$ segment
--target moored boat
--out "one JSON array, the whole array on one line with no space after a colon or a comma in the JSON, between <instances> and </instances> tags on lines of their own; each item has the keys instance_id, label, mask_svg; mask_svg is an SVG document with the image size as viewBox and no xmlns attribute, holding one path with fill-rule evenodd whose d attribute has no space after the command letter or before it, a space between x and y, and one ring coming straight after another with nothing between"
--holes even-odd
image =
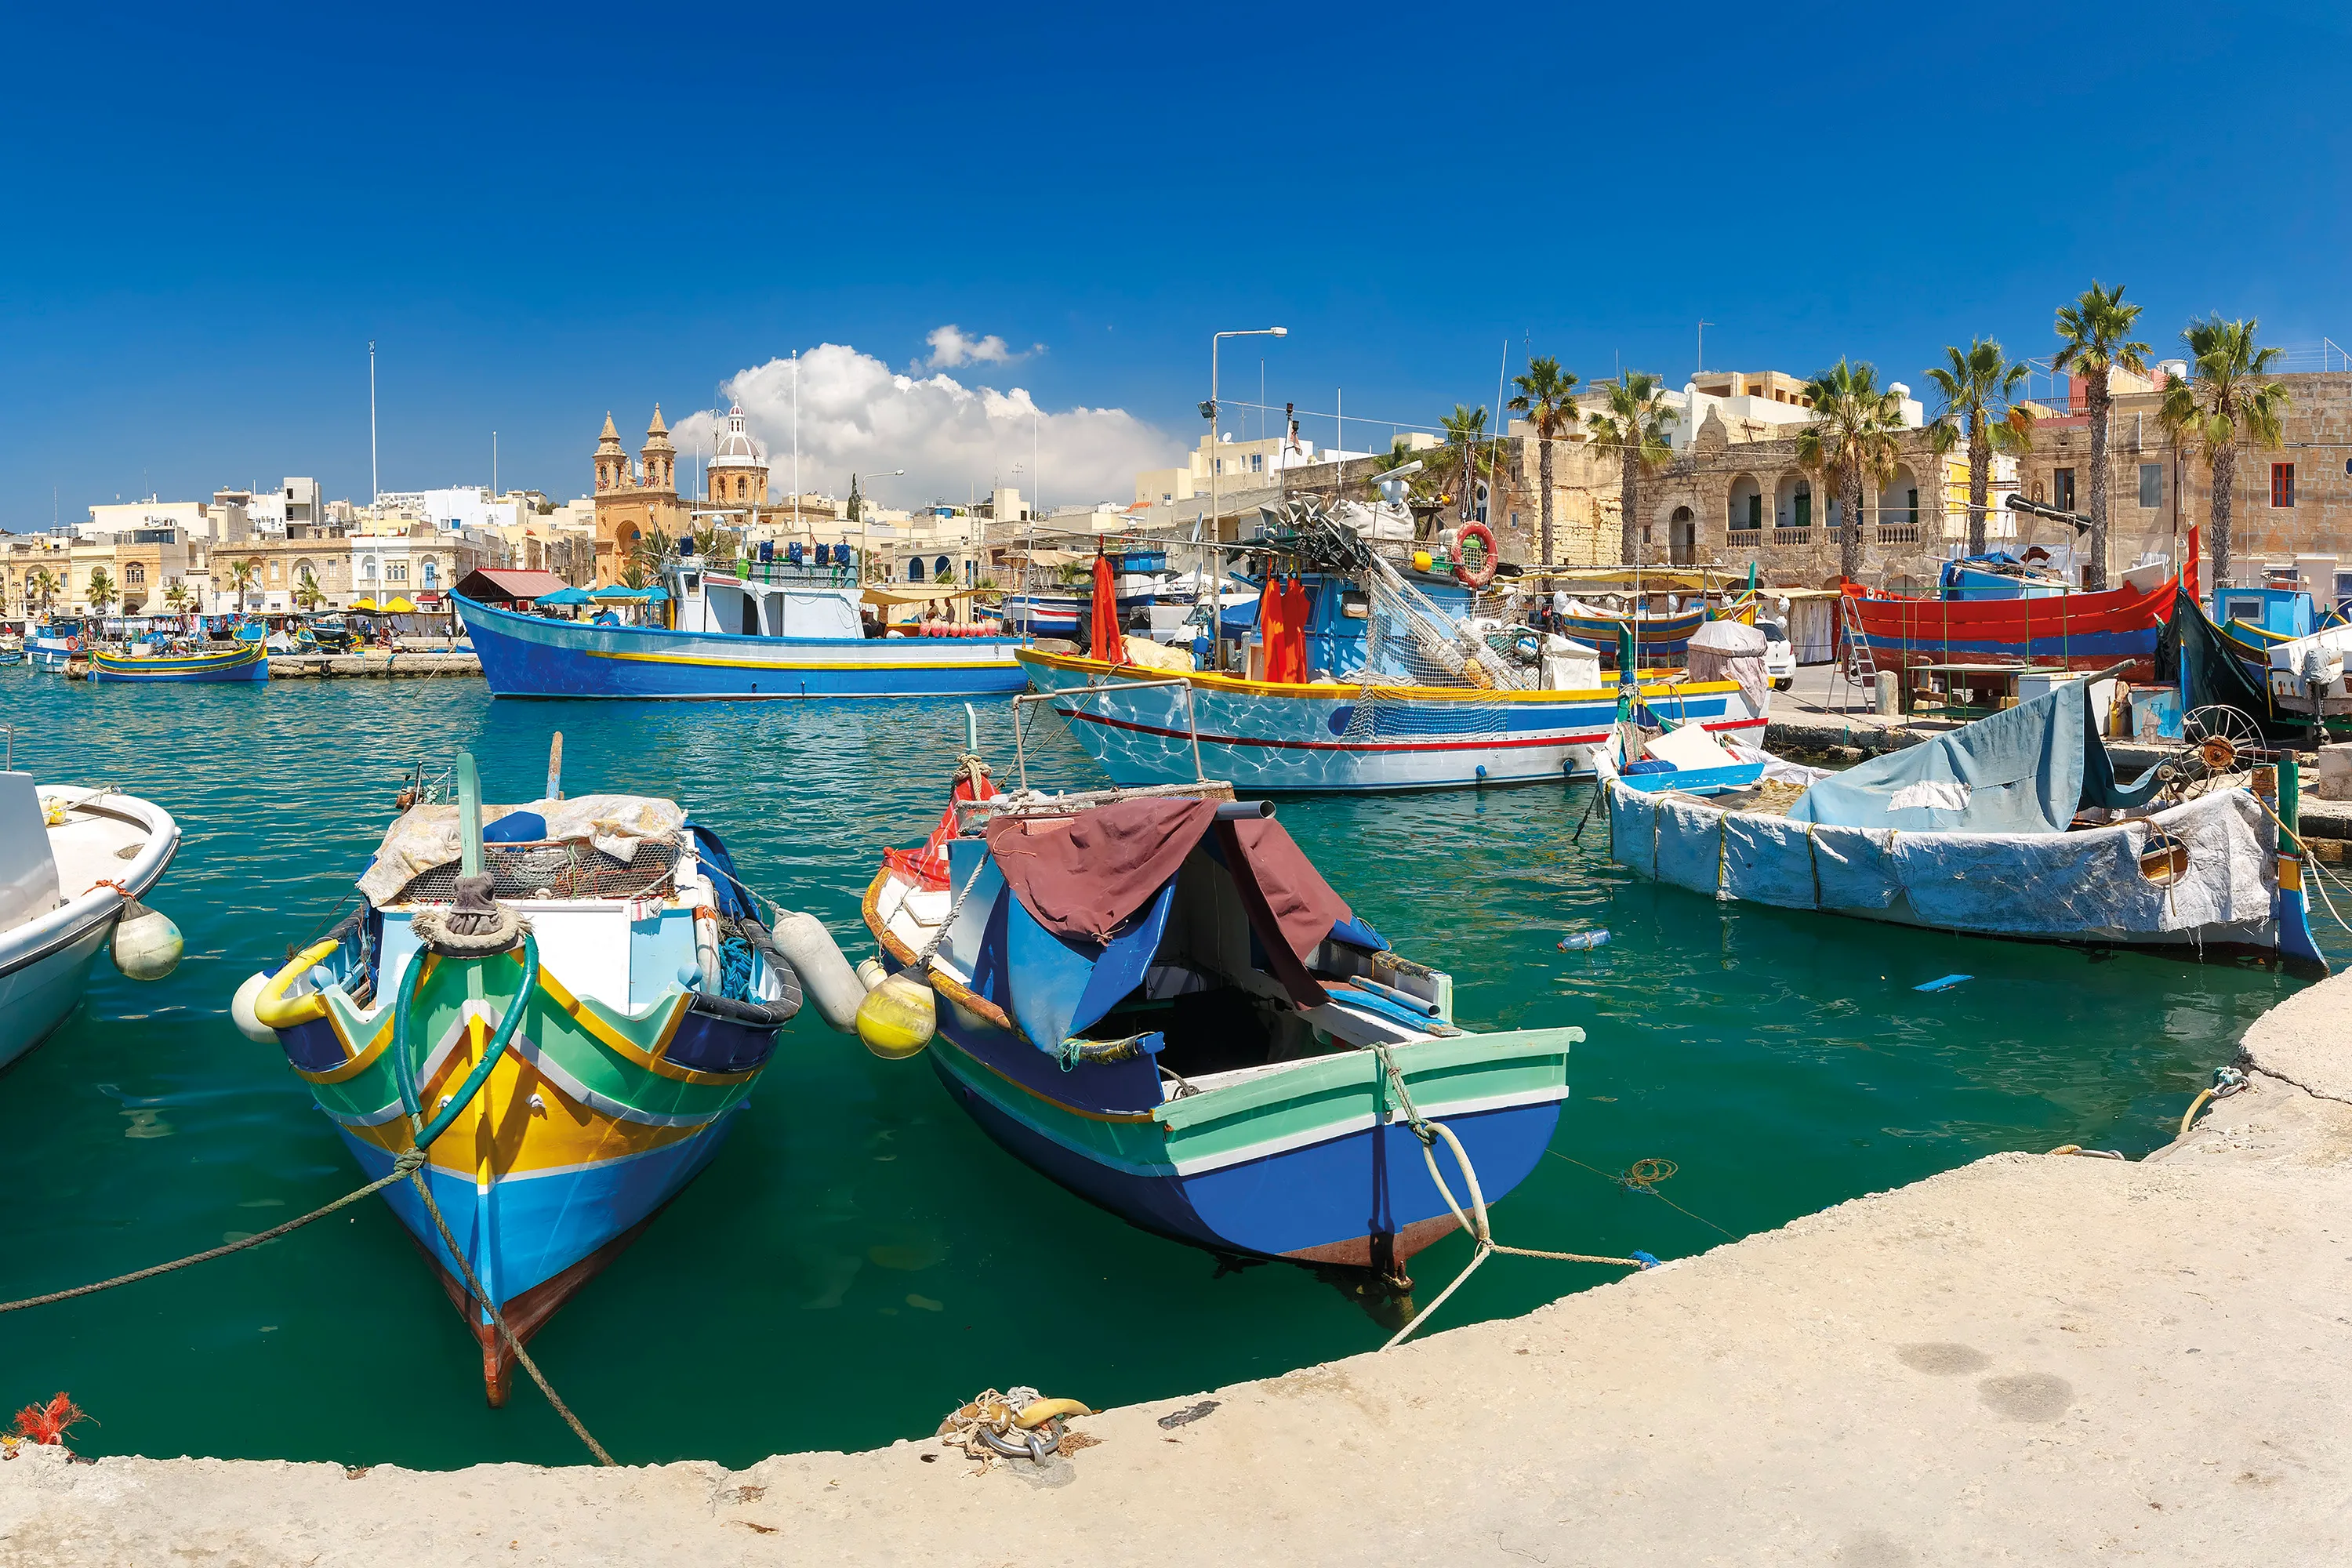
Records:
<instances>
[{"instance_id":1,"label":"moored boat","mask_svg":"<svg viewBox=\"0 0 2352 1568\"><path fill-rule=\"evenodd\" d=\"M92 681L152 683L266 682L269 677L268 653L259 641L251 641L226 649L138 654L93 649L88 655L89 677Z\"/></svg>"},{"instance_id":2,"label":"moored boat","mask_svg":"<svg viewBox=\"0 0 2352 1568\"><path fill-rule=\"evenodd\" d=\"M176 822L163 808L138 797L87 787L37 784L29 773L0 770L0 1070L39 1043L68 1016L82 996L90 963L100 946L112 938L116 963L134 978L155 979L170 973L180 956L180 936L170 921L138 902L160 880L176 853L180 836Z\"/></svg>"},{"instance_id":3,"label":"moored boat","mask_svg":"<svg viewBox=\"0 0 2352 1568\"><path fill-rule=\"evenodd\" d=\"M1709 896L1971 934L2105 946L2254 952L2325 972L2308 927L2296 818L2297 772L2292 752L2270 761L2213 734L2135 781L2118 781L2098 731L2093 679L2079 679L1963 728L1832 773L1771 760L1755 788L1702 798L1604 778L1612 858L1642 875Z\"/></svg>"},{"instance_id":4,"label":"moored boat","mask_svg":"<svg viewBox=\"0 0 2352 1568\"><path fill-rule=\"evenodd\" d=\"M942 1001L935 1027L859 1029L880 1055L923 1048L950 1096L1005 1149L1059 1184L1142 1228L1216 1251L1363 1268L1401 1279L1404 1261L1455 1227L1454 1212L1433 1178L1412 1123L1423 1118L1450 1131L1490 1203L1534 1169L1555 1131L1574 1026L1477 1034L1454 1024L1452 976L1402 957L1330 888L1265 805L1236 806L1226 784L1072 795L992 795L983 784L951 805L922 852L889 855L865 896L865 916L894 973L867 1006L919 975Z\"/></svg>"},{"instance_id":5,"label":"moored boat","mask_svg":"<svg viewBox=\"0 0 2352 1568\"><path fill-rule=\"evenodd\" d=\"M1847 635L1859 635L1878 668L1906 670L1917 665L1961 660L1999 660L2099 671L2124 661L2126 679L2152 680L2158 642L2172 606L2176 578L2142 569L2115 589L2093 592L2070 591L2007 598L1958 597L1949 590L1936 596L1916 597L1881 593L1850 582L1844 586Z\"/></svg>"},{"instance_id":6,"label":"moored boat","mask_svg":"<svg viewBox=\"0 0 2352 1568\"><path fill-rule=\"evenodd\" d=\"M859 615L863 595L852 568L809 568L784 562L745 562L740 574L691 558L671 563L667 597L677 612L671 626L636 626L562 620L499 609L457 595L454 599L494 696L531 698L711 699L978 696L1017 692L1024 679L1013 656L1019 637L868 636Z\"/></svg>"},{"instance_id":7,"label":"moored boat","mask_svg":"<svg viewBox=\"0 0 2352 1568\"><path fill-rule=\"evenodd\" d=\"M389 1175L403 1154L425 1149L422 1169L383 1191L478 1340L489 1403L505 1401L516 1348L631 1241L714 1157L775 1048L776 1030L801 1005L799 980L740 889L724 844L671 800L609 794L548 798L511 806L483 806L470 755L459 755L455 802L418 801L394 820L359 884L363 908L275 973L247 980L234 1006L240 1029L276 1041L371 1180Z\"/></svg>"}]
</instances>

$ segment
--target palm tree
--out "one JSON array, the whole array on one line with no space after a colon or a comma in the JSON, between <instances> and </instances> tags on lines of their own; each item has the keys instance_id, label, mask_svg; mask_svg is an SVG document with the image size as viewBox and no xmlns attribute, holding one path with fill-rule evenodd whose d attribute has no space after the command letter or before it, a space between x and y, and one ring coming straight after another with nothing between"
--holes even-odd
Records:
<instances>
[{"instance_id":1,"label":"palm tree","mask_svg":"<svg viewBox=\"0 0 2352 1568\"><path fill-rule=\"evenodd\" d=\"M2257 320L2224 321L2217 312L2205 321L2192 322L2182 334L2191 357L2190 380L2172 382L2166 389L2159 416L2163 427L2177 439L2200 444L2213 479L2209 545L2214 563L2212 586L2227 584L2231 560L2231 536L2239 432L2259 448L2275 448L2283 443L2282 420L2291 397L2284 384L2266 380L2282 351L2273 346L2256 348Z\"/></svg>"},{"instance_id":2,"label":"palm tree","mask_svg":"<svg viewBox=\"0 0 2352 1568\"><path fill-rule=\"evenodd\" d=\"M2030 373L2024 363L2009 363L2000 344L1994 340L1974 339L1967 350L1947 345L1948 364L1926 372L1943 396L1945 405L1937 416L1934 439L1939 454L1966 440L1969 465L1968 554L1979 555L1987 552L1987 510L1991 458L1996 448L2019 452L2030 446L2032 416L2012 401ZM1998 418L1990 411L1995 403L2008 405Z\"/></svg>"},{"instance_id":3,"label":"palm tree","mask_svg":"<svg viewBox=\"0 0 2352 1568\"><path fill-rule=\"evenodd\" d=\"M91 570L84 596L95 613L101 615L116 599L116 590L110 573L104 566L96 566Z\"/></svg>"},{"instance_id":4,"label":"palm tree","mask_svg":"<svg viewBox=\"0 0 2352 1568\"><path fill-rule=\"evenodd\" d=\"M45 613L53 601L59 586L58 579L50 570L45 567L33 569L26 580L25 588L28 608L37 604Z\"/></svg>"},{"instance_id":5,"label":"palm tree","mask_svg":"<svg viewBox=\"0 0 2352 1568\"><path fill-rule=\"evenodd\" d=\"M1812 409L1812 420L1800 429L1796 441L1796 460L1807 470L1822 476L1835 493L1841 506L1840 552L1842 574L1850 581L1859 577L1863 562L1862 519L1865 481L1880 487L1892 480L1900 460L1900 433L1904 428L1900 398L1878 387L1874 364L1843 360L1808 383L1802 395Z\"/></svg>"},{"instance_id":6,"label":"palm tree","mask_svg":"<svg viewBox=\"0 0 2352 1568\"><path fill-rule=\"evenodd\" d=\"M307 611L314 610L325 601L326 596L320 588L312 571L306 567L301 573L292 595L298 608Z\"/></svg>"},{"instance_id":7,"label":"palm tree","mask_svg":"<svg viewBox=\"0 0 2352 1568\"><path fill-rule=\"evenodd\" d=\"M230 590L234 597L234 610L241 614L246 606L246 597L259 574L260 563L258 560L249 560L232 564L227 571Z\"/></svg>"},{"instance_id":8,"label":"palm tree","mask_svg":"<svg viewBox=\"0 0 2352 1568\"><path fill-rule=\"evenodd\" d=\"M2095 280L2073 306L2061 306L2056 314L2056 331L2063 345L2053 363L2053 369L2081 374L2086 382L2091 438L2090 558L2084 575L2085 588L2106 587L2110 495L2108 458L2112 406L2110 374L2114 369L2145 374L2149 346L2128 338L2142 307L2123 302L2124 286L2105 289Z\"/></svg>"},{"instance_id":9,"label":"palm tree","mask_svg":"<svg viewBox=\"0 0 2352 1568\"><path fill-rule=\"evenodd\" d=\"M1457 404L1454 412L1441 420L1445 444L1441 472L1451 486L1460 521L1467 522L1475 514L1475 487L1480 478L1492 469L1492 451L1486 430L1487 411L1483 405L1473 410Z\"/></svg>"},{"instance_id":10,"label":"palm tree","mask_svg":"<svg viewBox=\"0 0 2352 1568\"><path fill-rule=\"evenodd\" d=\"M1621 556L1622 564L1633 564L1638 552L1638 479L1663 468L1673 458L1666 429L1674 412L1665 402L1660 379L1653 374L1625 371L1614 381L1594 384L1596 389L1605 389L1605 404L1587 416L1585 424L1598 445L1616 449L1621 458Z\"/></svg>"},{"instance_id":11,"label":"palm tree","mask_svg":"<svg viewBox=\"0 0 2352 1568\"><path fill-rule=\"evenodd\" d=\"M1526 413L1539 444L1540 522L1540 562L1549 566L1554 558L1553 440L1576 426L1578 411L1572 395L1579 378L1562 371L1555 357L1530 358L1528 373L1514 379L1518 393L1507 405L1510 410Z\"/></svg>"},{"instance_id":12,"label":"palm tree","mask_svg":"<svg viewBox=\"0 0 2352 1568\"><path fill-rule=\"evenodd\" d=\"M189 598L189 591L180 580L175 579L167 584L162 594L162 598L166 606L176 614L185 612Z\"/></svg>"}]
</instances>

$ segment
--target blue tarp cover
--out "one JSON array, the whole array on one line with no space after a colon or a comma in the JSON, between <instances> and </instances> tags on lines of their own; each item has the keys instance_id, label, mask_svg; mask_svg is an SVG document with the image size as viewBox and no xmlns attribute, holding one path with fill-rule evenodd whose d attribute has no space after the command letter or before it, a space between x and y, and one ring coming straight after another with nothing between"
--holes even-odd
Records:
<instances>
[{"instance_id":1,"label":"blue tarp cover","mask_svg":"<svg viewBox=\"0 0 2352 1568\"><path fill-rule=\"evenodd\" d=\"M2126 808L2146 805L2158 786L2154 770L2129 785L2118 782L2090 712L2092 680L2074 680L2012 709L1903 750L1886 753L1812 784L1786 813L1788 820L1848 827L2004 834L2063 834L2083 807Z\"/></svg>"}]
</instances>

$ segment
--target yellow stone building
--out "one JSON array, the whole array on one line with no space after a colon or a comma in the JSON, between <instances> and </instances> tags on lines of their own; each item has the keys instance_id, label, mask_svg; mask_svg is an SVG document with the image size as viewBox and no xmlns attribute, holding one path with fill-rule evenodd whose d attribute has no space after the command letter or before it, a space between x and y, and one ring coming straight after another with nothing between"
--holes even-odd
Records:
<instances>
[{"instance_id":1,"label":"yellow stone building","mask_svg":"<svg viewBox=\"0 0 2352 1568\"><path fill-rule=\"evenodd\" d=\"M608 412L594 455L594 584L600 587L620 582L640 543L652 531L676 537L690 530L690 509L676 489L676 451L657 404L634 471Z\"/></svg>"}]
</instances>

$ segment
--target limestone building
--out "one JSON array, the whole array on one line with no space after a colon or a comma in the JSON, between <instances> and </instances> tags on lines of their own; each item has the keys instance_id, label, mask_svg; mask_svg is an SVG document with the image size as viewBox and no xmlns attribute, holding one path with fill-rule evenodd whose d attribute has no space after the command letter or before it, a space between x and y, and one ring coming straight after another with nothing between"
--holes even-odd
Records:
<instances>
[{"instance_id":1,"label":"limestone building","mask_svg":"<svg viewBox=\"0 0 2352 1568\"><path fill-rule=\"evenodd\" d=\"M634 469L622 446L611 415L607 415L594 454L594 585L603 586L622 581L639 548L650 533L676 537L690 530L690 510L677 490L675 471L676 451L657 404Z\"/></svg>"}]
</instances>

